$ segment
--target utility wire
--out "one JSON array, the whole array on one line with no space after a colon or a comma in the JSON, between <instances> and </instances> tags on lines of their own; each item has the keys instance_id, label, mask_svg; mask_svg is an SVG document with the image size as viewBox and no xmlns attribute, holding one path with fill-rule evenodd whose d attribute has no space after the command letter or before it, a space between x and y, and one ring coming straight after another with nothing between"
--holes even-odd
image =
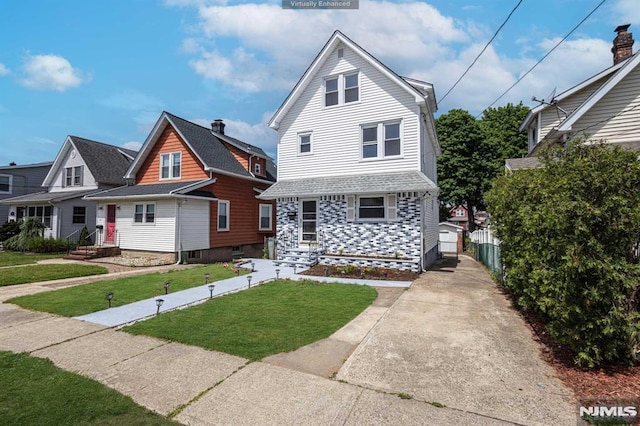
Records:
<instances>
[{"instance_id":1,"label":"utility wire","mask_svg":"<svg viewBox=\"0 0 640 426\"><path fill-rule=\"evenodd\" d=\"M475 117L477 118L481 117L484 111L485 110L491 107L495 104L510 91L543 61L578 28L594 13L607 1L603 0L584 18L567 34L535 64L528 70L515 82L504 92L479 114Z\"/></svg>"},{"instance_id":2,"label":"utility wire","mask_svg":"<svg viewBox=\"0 0 640 426\"><path fill-rule=\"evenodd\" d=\"M453 85L438 102L441 103L449 94L460 82L466 75L497 36L498 34L509 20L513 14L523 1L524 0L519 0L515 7L511 11L507 17L481 51L467 68L464 72L457 80Z\"/></svg>"}]
</instances>

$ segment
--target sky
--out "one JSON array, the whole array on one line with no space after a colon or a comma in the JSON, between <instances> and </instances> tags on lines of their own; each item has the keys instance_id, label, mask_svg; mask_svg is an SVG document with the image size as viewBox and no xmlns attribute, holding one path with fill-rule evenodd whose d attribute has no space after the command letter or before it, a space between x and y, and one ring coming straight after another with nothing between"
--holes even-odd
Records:
<instances>
[{"instance_id":1,"label":"sky","mask_svg":"<svg viewBox=\"0 0 640 426\"><path fill-rule=\"evenodd\" d=\"M227 123L226 134L259 146L275 157L277 133L266 124L335 30L339 30L400 75L434 83L439 115L459 107L477 116L591 12L603 0L523 0L488 49L454 90L442 99L512 11L519 0L470 0L394 1L360 0L358 10L283 10L281 1L171 0L121 0L99 1L73 0L24 0L0 2L0 165L53 161L68 134L138 150L163 110L206 126L219 117ZM630 31L640 33L640 8L635 0L607 0L586 22L494 106L522 102L528 106L536 106L531 97L546 98L555 88L558 94L612 65L611 45L617 25L631 23Z\"/></svg>"}]
</instances>

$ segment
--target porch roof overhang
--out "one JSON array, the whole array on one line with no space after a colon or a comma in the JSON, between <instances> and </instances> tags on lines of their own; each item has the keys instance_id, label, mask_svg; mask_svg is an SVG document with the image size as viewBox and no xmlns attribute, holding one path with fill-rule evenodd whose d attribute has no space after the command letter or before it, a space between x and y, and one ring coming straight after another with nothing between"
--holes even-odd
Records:
<instances>
[{"instance_id":1,"label":"porch roof overhang","mask_svg":"<svg viewBox=\"0 0 640 426\"><path fill-rule=\"evenodd\" d=\"M217 199L212 192L201 190L201 188L215 182L215 178L196 181L187 181L153 184L143 184L124 186L111 189L86 197L87 200L103 201L129 199L148 199L171 198L194 198Z\"/></svg>"},{"instance_id":2,"label":"porch roof overhang","mask_svg":"<svg viewBox=\"0 0 640 426\"><path fill-rule=\"evenodd\" d=\"M24 195L5 199L0 201L0 204L7 205L30 205L54 203L76 198L80 198L94 193L98 190L94 189L87 191L71 191L49 192L41 192Z\"/></svg>"},{"instance_id":3,"label":"porch roof overhang","mask_svg":"<svg viewBox=\"0 0 640 426\"><path fill-rule=\"evenodd\" d=\"M279 181L264 191L257 198L267 200L289 197L314 197L328 195L336 195L347 194L352 195L399 192L425 192L430 199L438 195L438 186L420 171L402 172L382 173L321 177Z\"/></svg>"}]
</instances>

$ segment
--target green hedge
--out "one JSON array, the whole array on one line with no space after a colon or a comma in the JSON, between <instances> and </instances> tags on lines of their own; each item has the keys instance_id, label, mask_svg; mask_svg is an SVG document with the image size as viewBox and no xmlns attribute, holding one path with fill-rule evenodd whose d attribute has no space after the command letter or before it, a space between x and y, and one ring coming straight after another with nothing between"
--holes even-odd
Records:
<instances>
[{"instance_id":1,"label":"green hedge","mask_svg":"<svg viewBox=\"0 0 640 426\"><path fill-rule=\"evenodd\" d=\"M638 154L601 144L585 145L575 142L564 148L553 148L542 155L543 168L519 171L498 178L486 196L496 233L501 242L501 253L506 272L505 286L513 293L523 308L536 313L546 322L547 329L556 340L569 345L576 352L575 361L578 365L592 367L606 363L637 363L640 357L640 317L638 310L640 299L640 268L633 247L640 239L640 164Z\"/></svg>"}]
</instances>

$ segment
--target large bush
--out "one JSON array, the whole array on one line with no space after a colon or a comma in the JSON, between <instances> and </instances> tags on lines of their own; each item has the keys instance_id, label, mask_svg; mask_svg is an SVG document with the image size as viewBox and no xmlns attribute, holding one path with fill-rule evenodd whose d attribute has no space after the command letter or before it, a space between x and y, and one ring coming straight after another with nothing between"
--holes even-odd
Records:
<instances>
[{"instance_id":1,"label":"large bush","mask_svg":"<svg viewBox=\"0 0 640 426\"><path fill-rule=\"evenodd\" d=\"M640 268L634 246L640 239L640 164L638 154L600 144L586 145L575 142L564 148L551 149L541 157L544 168L521 171L497 178L486 197L497 235L501 241L501 252L506 270L505 286L516 296L518 303L526 309L537 313L546 323L547 329L557 341L568 344L576 352L576 364L590 367L612 362L637 363L640 356L640 316L638 312L640 297Z\"/></svg>"},{"instance_id":2,"label":"large bush","mask_svg":"<svg viewBox=\"0 0 640 426\"><path fill-rule=\"evenodd\" d=\"M20 233L8 239L4 243L4 247L7 249L17 251L28 251L29 240L36 237L42 237L42 232L45 227L43 223L36 217L28 217L20 222Z\"/></svg>"},{"instance_id":3,"label":"large bush","mask_svg":"<svg viewBox=\"0 0 640 426\"><path fill-rule=\"evenodd\" d=\"M20 233L20 223L22 222L16 221L8 221L0 227L0 242L3 242L8 239Z\"/></svg>"}]
</instances>

